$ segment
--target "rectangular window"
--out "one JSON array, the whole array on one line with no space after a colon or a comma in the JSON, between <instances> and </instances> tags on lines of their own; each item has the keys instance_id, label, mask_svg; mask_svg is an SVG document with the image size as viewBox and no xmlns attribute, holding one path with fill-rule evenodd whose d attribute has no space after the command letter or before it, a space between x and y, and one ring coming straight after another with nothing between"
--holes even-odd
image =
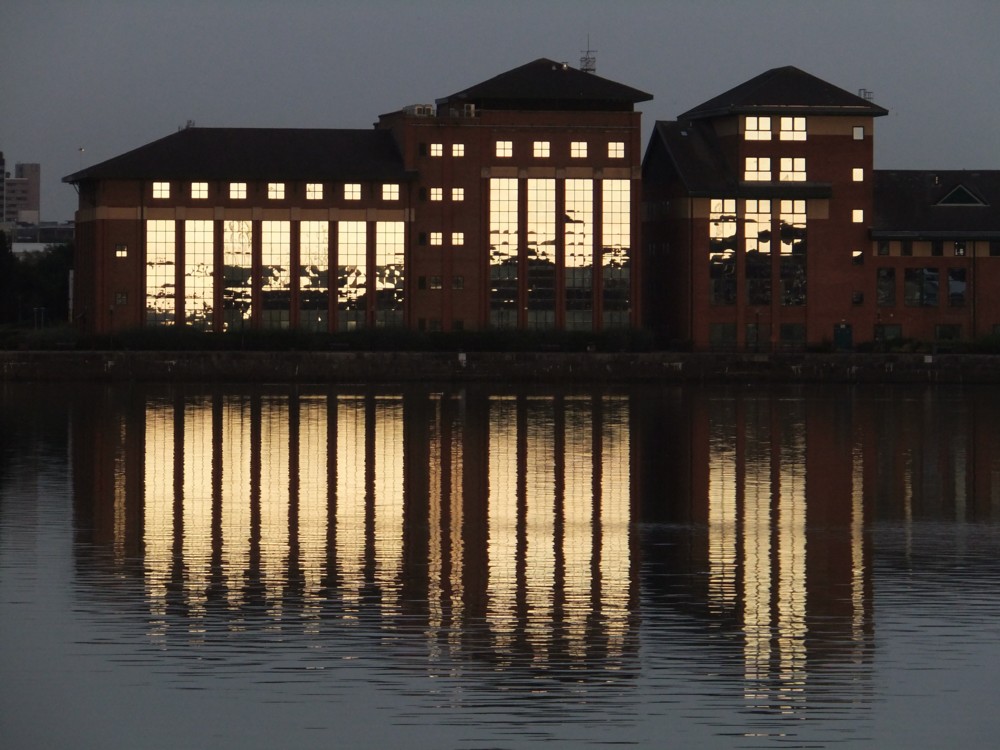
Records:
<instances>
[{"instance_id":1,"label":"rectangular window","mask_svg":"<svg viewBox=\"0 0 1000 750\"><path fill-rule=\"evenodd\" d=\"M888 256L890 253L890 242L887 240L879 240L877 246L877 254L880 256Z\"/></svg>"},{"instance_id":2,"label":"rectangular window","mask_svg":"<svg viewBox=\"0 0 1000 750\"><path fill-rule=\"evenodd\" d=\"M191 199L208 199L208 182L193 182L191 185Z\"/></svg>"},{"instance_id":3,"label":"rectangular window","mask_svg":"<svg viewBox=\"0 0 1000 750\"><path fill-rule=\"evenodd\" d=\"M780 256L779 275L781 287L781 304L785 306L804 306L807 300L807 217L805 200L781 200L780 205Z\"/></svg>"},{"instance_id":4,"label":"rectangular window","mask_svg":"<svg viewBox=\"0 0 1000 750\"><path fill-rule=\"evenodd\" d=\"M276 329L289 328L291 315L290 303L292 278L291 257L291 221L261 221L261 324L263 328Z\"/></svg>"},{"instance_id":5,"label":"rectangular window","mask_svg":"<svg viewBox=\"0 0 1000 750\"><path fill-rule=\"evenodd\" d=\"M492 327L508 329L517 327L518 317L518 178L490 178L489 184L489 321ZM567 180L567 214L570 209L570 180ZM571 250L567 241L567 266L569 266Z\"/></svg>"},{"instance_id":6,"label":"rectangular window","mask_svg":"<svg viewBox=\"0 0 1000 750\"><path fill-rule=\"evenodd\" d=\"M711 305L734 305L736 301L736 285L737 220L735 199L712 199L710 203L709 228L709 292Z\"/></svg>"},{"instance_id":7,"label":"rectangular window","mask_svg":"<svg viewBox=\"0 0 1000 750\"><path fill-rule=\"evenodd\" d=\"M954 248L954 255L958 257L964 257L966 254L966 241L955 241L953 246Z\"/></svg>"},{"instance_id":8,"label":"rectangular window","mask_svg":"<svg viewBox=\"0 0 1000 750\"><path fill-rule=\"evenodd\" d=\"M592 330L594 306L593 296L594 236L595 227L594 216L594 198L593 181L589 179L565 179L565 219L564 232L565 260L565 318L567 330Z\"/></svg>"},{"instance_id":9,"label":"rectangular window","mask_svg":"<svg viewBox=\"0 0 1000 750\"><path fill-rule=\"evenodd\" d=\"M555 325L556 295L556 269L557 265L556 250L556 181L552 179L527 179L527 255L529 259L526 270L527 276L527 328L532 329L552 329Z\"/></svg>"},{"instance_id":10,"label":"rectangular window","mask_svg":"<svg viewBox=\"0 0 1000 750\"><path fill-rule=\"evenodd\" d=\"M852 209L852 223L864 223L864 213L863 209Z\"/></svg>"},{"instance_id":11,"label":"rectangular window","mask_svg":"<svg viewBox=\"0 0 1000 750\"><path fill-rule=\"evenodd\" d=\"M442 287L442 276L429 276L429 289L434 290L440 290Z\"/></svg>"},{"instance_id":12,"label":"rectangular window","mask_svg":"<svg viewBox=\"0 0 1000 750\"><path fill-rule=\"evenodd\" d=\"M855 182L862 182L864 179L864 172L863 168L853 168L852 173L852 180Z\"/></svg>"},{"instance_id":13,"label":"rectangular window","mask_svg":"<svg viewBox=\"0 0 1000 750\"><path fill-rule=\"evenodd\" d=\"M709 323L709 344L712 349L732 349L736 347L737 341L737 327L735 323Z\"/></svg>"},{"instance_id":14,"label":"rectangular window","mask_svg":"<svg viewBox=\"0 0 1000 750\"><path fill-rule=\"evenodd\" d=\"M782 157L780 160L780 166L779 181L806 181L806 173L805 158L788 158Z\"/></svg>"},{"instance_id":15,"label":"rectangular window","mask_svg":"<svg viewBox=\"0 0 1000 750\"><path fill-rule=\"evenodd\" d=\"M913 254L913 249L912 240L901 240L901 255L904 257L911 257Z\"/></svg>"},{"instance_id":16,"label":"rectangular window","mask_svg":"<svg viewBox=\"0 0 1000 750\"><path fill-rule=\"evenodd\" d=\"M602 183L602 229L601 247L603 318L603 328L624 328L629 325L631 305L631 181L626 179L605 179Z\"/></svg>"},{"instance_id":17,"label":"rectangular window","mask_svg":"<svg viewBox=\"0 0 1000 750\"><path fill-rule=\"evenodd\" d=\"M768 157L747 157L745 161L745 173L744 180L749 181L771 181L771 159Z\"/></svg>"},{"instance_id":18,"label":"rectangular window","mask_svg":"<svg viewBox=\"0 0 1000 750\"><path fill-rule=\"evenodd\" d=\"M352 330L365 327L366 322L368 284L367 239L367 224L363 221L338 221L337 226L337 330Z\"/></svg>"},{"instance_id":19,"label":"rectangular window","mask_svg":"<svg viewBox=\"0 0 1000 750\"><path fill-rule=\"evenodd\" d=\"M268 199L273 200L282 200L285 196L285 183L268 183L267 189L268 193Z\"/></svg>"},{"instance_id":20,"label":"rectangular window","mask_svg":"<svg viewBox=\"0 0 1000 750\"><path fill-rule=\"evenodd\" d=\"M384 184L382 187L382 199L385 201L395 201L399 199L399 190L400 186L397 184Z\"/></svg>"},{"instance_id":21,"label":"rectangular window","mask_svg":"<svg viewBox=\"0 0 1000 750\"><path fill-rule=\"evenodd\" d=\"M862 250L857 249L852 251L852 265L863 265L864 261L864 254Z\"/></svg>"},{"instance_id":22,"label":"rectangular window","mask_svg":"<svg viewBox=\"0 0 1000 750\"><path fill-rule=\"evenodd\" d=\"M877 279L876 298L878 306L883 307L888 307L895 306L896 302L895 269L886 267L877 268Z\"/></svg>"},{"instance_id":23,"label":"rectangular window","mask_svg":"<svg viewBox=\"0 0 1000 750\"><path fill-rule=\"evenodd\" d=\"M571 158L586 158L588 154L588 143L583 141L573 141L570 145L570 154Z\"/></svg>"},{"instance_id":24,"label":"rectangular window","mask_svg":"<svg viewBox=\"0 0 1000 750\"><path fill-rule=\"evenodd\" d=\"M128 293L125 291L117 291L115 294L115 304L118 306L122 306L127 305L128 301Z\"/></svg>"},{"instance_id":25,"label":"rectangular window","mask_svg":"<svg viewBox=\"0 0 1000 750\"><path fill-rule=\"evenodd\" d=\"M429 244L433 246L438 246L443 245L443 232L430 232L429 237Z\"/></svg>"},{"instance_id":26,"label":"rectangular window","mask_svg":"<svg viewBox=\"0 0 1000 750\"><path fill-rule=\"evenodd\" d=\"M806 117L780 117L780 140L787 141L806 141Z\"/></svg>"},{"instance_id":27,"label":"rectangular window","mask_svg":"<svg viewBox=\"0 0 1000 750\"><path fill-rule=\"evenodd\" d=\"M747 116L745 122L744 138L748 141L770 141L772 137L771 128L771 117Z\"/></svg>"},{"instance_id":28,"label":"rectangular window","mask_svg":"<svg viewBox=\"0 0 1000 750\"><path fill-rule=\"evenodd\" d=\"M865 130L863 126L853 126L853 140L864 140L865 134Z\"/></svg>"},{"instance_id":29,"label":"rectangular window","mask_svg":"<svg viewBox=\"0 0 1000 750\"><path fill-rule=\"evenodd\" d=\"M904 269L904 304L913 307L937 307L939 296L939 269L931 267L932 268L910 268Z\"/></svg>"},{"instance_id":30,"label":"rectangular window","mask_svg":"<svg viewBox=\"0 0 1000 750\"><path fill-rule=\"evenodd\" d=\"M378 327L401 326L403 322L403 308L405 277L405 225L403 221L378 221L376 225L375 278L376 294L376 303L375 322Z\"/></svg>"},{"instance_id":31,"label":"rectangular window","mask_svg":"<svg viewBox=\"0 0 1000 750\"><path fill-rule=\"evenodd\" d=\"M935 338L939 341L958 341L961 337L961 326L957 324L939 324L935 326Z\"/></svg>"},{"instance_id":32,"label":"rectangular window","mask_svg":"<svg viewBox=\"0 0 1000 750\"><path fill-rule=\"evenodd\" d=\"M507 158L512 157L512 141L496 141L495 156L502 158Z\"/></svg>"},{"instance_id":33,"label":"rectangular window","mask_svg":"<svg viewBox=\"0 0 1000 750\"><path fill-rule=\"evenodd\" d=\"M206 331L212 329L214 306L213 302L214 294L214 220L186 220L184 224L185 241L184 250L184 303L185 323L193 328Z\"/></svg>"},{"instance_id":34,"label":"rectangular window","mask_svg":"<svg viewBox=\"0 0 1000 750\"><path fill-rule=\"evenodd\" d=\"M465 193L464 194L464 188L453 188L451 195L453 201L459 202L464 201Z\"/></svg>"},{"instance_id":35,"label":"rectangular window","mask_svg":"<svg viewBox=\"0 0 1000 750\"><path fill-rule=\"evenodd\" d=\"M932 240L931 245L931 255L934 257L943 257L943 240Z\"/></svg>"},{"instance_id":36,"label":"rectangular window","mask_svg":"<svg viewBox=\"0 0 1000 750\"><path fill-rule=\"evenodd\" d=\"M354 183L344 184L344 200L361 200L361 185Z\"/></svg>"},{"instance_id":37,"label":"rectangular window","mask_svg":"<svg viewBox=\"0 0 1000 750\"><path fill-rule=\"evenodd\" d=\"M625 146L624 142L608 142L608 157L614 159L624 158L625 154Z\"/></svg>"},{"instance_id":38,"label":"rectangular window","mask_svg":"<svg viewBox=\"0 0 1000 750\"><path fill-rule=\"evenodd\" d=\"M300 294L299 299L299 326L306 330L324 332L328 330L330 289L329 238L329 221L301 221L299 225L300 231L299 245L300 253L298 270Z\"/></svg>"},{"instance_id":39,"label":"rectangular window","mask_svg":"<svg viewBox=\"0 0 1000 750\"><path fill-rule=\"evenodd\" d=\"M223 223L223 275L222 284L223 324L224 330L239 330L250 327L251 323L253 254L252 249L252 222L247 220L238 221L228 220Z\"/></svg>"},{"instance_id":40,"label":"rectangular window","mask_svg":"<svg viewBox=\"0 0 1000 750\"><path fill-rule=\"evenodd\" d=\"M146 319L147 325L174 325L176 310L176 222L172 220L147 220L146 225Z\"/></svg>"},{"instance_id":41,"label":"rectangular window","mask_svg":"<svg viewBox=\"0 0 1000 750\"><path fill-rule=\"evenodd\" d=\"M459 246L464 245L464 232L452 232L451 244L454 246Z\"/></svg>"},{"instance_id":42,"label":"rectangular window","mask_svg":"<svg viewBox=\"0 0 1000 750\"><path fill-rule=\"evenodd\" d=\"M154 182L152 189L153 190L152 197L155 199L170 199L170 182Z\"/></svg>"},{"instance_id":43,"label":"rectangular window","mask_svg":"<svg viewBox=\"0 0 1000 750\"><path fill-rule=\"evenodd\" d=\"M452 145L452 157L464 157L465 153L465 148L463 143L456 143Z\"/></svg>"},{"instance_id":44,"label":"rectangular window","mask_svg":"<svg viewBox=\"0 0 1000 750\"><path fill-rule=\"evenodd\" d=\"M247 184L243 182L231 182L229 185L229 199L240 200L246 199L247 195Z\"/></svg>"},{"instance_id":45,"label":"rectangular window","mask_svg":"<svg viewBox=\"0 0 1000 750\"><path fill-rule=\"evenodd\" d=\"M550 154L550 142L546 141L533 141L533 156L537 158L547 158Z\"/></svg>"},{"instance_id":46,"label":"rectangular window","mask_svg":"<svg viewBox=\"0 0 1000 750\"><path fill-rule=\"evenodd\" d=\"M745 271L747 295L747 303L751 305L769 305L771 301L772 252L771 201L748 199L745 204L744 226L745 230Z\"/></svg>"},{"instance_id":47,"label":"rectangular window","mask_svg":"<svg viewBox=\"0 0 1000 750\"><path fill-rule=\"evenodd\" d=\"M321 200L323 197L323 185L319 183L307 183L306 188L306 200Z\"/></svg>"},{"instance_id":48,"label":"rectangular window","mask_svg":"<svg viewBox=\"0 0 1000 750\"><path fill-rule=\"evenodd\" d=\"M464 276L460 275L457 275L453 277L452 289L457 290L464 290Z\"/></svg>"},{"instance_id":49,"label":"rectangular window","mask_svg":"<svg viewBox=\"0 0 1000 750\"><path fill-rule=\"evenodd\" d=\"M430 201L442 201L443 197L443 188L437 187L435 188L430 188Z\"/></svg>"},{"instance_id":50,"label":"rectangular window","mask_svg":"<svg viewBox=\"0 0 1000 750\"><path fill-rule=\"evenodd\" d=\"M950 268L948 271L948 294L949 306L954 307L964 307L966 300L966 268Z\"/></svg>"},{"instance_id":51,"label":"rectangular window","mask_svg":"<svg viewBox=\"0 0 1000 750\"><path fill-rule=\"evenodd\" d=\"M443 157L443 144L439 143L430 143L430 157Z\"/></svg>"},{"instance_id":52,"label":"rectangular window","mask_svg":"<svg viewBox=\"0 0 1000 750\"><path fill-rule=\"evenodd\" d=\"M115 258L126 258L128 255L128 246L125 244L115 244Z\"/></svg>"}]
</instances>

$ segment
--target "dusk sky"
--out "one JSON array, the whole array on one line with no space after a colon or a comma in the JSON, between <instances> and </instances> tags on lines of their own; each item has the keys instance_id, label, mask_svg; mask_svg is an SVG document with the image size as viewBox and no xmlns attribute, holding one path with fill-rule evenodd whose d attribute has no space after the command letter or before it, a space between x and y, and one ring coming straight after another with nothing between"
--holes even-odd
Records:
<instances>
[{"instance_id":1,"label":"dusk sky","mask_svg":"<svg viewBox=\"0 0 1000 750\"><path fill-rule=\"evenodd\" d=\"M655 120L668 119L770 68L791 64L852 92L867 88L890 114L876 123L876 168L1000 169L1000 3L996 0L615 0L463 0L3 0L0 4L0 147L12 172L15 161L42 163L42 220L72 219L77 196L61 177L172 133L191 119L199 126L367 128L382 114L415 103L427 103L544 56L576 66L587 43L597 52L597 74L651 93L655 99L642 104L644 142Z\"/></svg>"}]
</instances>

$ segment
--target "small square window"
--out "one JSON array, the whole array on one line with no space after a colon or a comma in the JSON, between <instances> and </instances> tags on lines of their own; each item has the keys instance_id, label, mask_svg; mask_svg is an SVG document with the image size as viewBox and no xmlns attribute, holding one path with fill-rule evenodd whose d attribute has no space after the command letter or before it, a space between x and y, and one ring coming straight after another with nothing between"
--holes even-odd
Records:
<instances>
[{"instance_id":1,"label":"small square window","mask_svg":"<svg viewBox=\"0 0 1000 750\"><path fill-rule=\"evenodd\" d=\"M382 187L382 199L386 201L394 201L399 199L399 184L384 184Z\"/></svg>"},{"instance_id":2,"label":"small square window","mask_svg":"<svg viewBox=\"0 0 1000 750\"><path fill-rule=\"evenodd\" d=\"M442 288L442 280L441 276L431 276L429 280L429 288L433 290L438 290Z\"/></svg>"},{"instance_id":3,"label":"small square window","mask_svg":"<svg viewBox=\"0 0 1000 750\"><path fill-rule=\"evenodd\" d=\"M805 159L800 157L790 158L781 157L780 160L780 166L779 181L806 181L806 170Z\"/></svg>"},{"instance_id":4,"label":"small square window","mask_svg":"<svg viewBox=\"0 0 1000 750\"><path fill-rule=\"evenodd\" d=\"M864 140L865 135L865 131L864 126L853 126L853 140Z\"/></svg>"},{"instance_id":5,"label":"small square window","mask_svg":"<svg viewBox=\"0 0 1000 750\"><path fill-rule=\"evenodd\" d=\"M854 168L852 171L852 178L854 182L862 182L864 179L864 172L863 168Z\"/></svg>"},{"instance_id":6,"label":"small square window","mask_svg":"<svg viewBox=\"0 0 1000 750\"><path fill-rule=\"evenodd\" d=\"M854 291L852 294L852 305L862 305L864 302L864 293L861 291Z\"/></svg>"},{"instance_id":7,"label":"small square window","mask_svg":"<svg viewBox=\"0 0 1000 750\"><path fill-rule=\"evenodd\" d=\"M570 154L571 158L586 158L588 154L588 143L584 141L573 141L570 146Z\"/></svg>"},{"instance_id":8,"label":"small square window","mask_svg":"<svg viewBox=\"0 0 1000 750\"><path fill-rule=\"evenodd\" d=\"M170 182L154 182L152 189L153 193L152 194L154 199L166 199L170 198Z\"/></svg>"},{"instance_id":9,"label":"small square window","mask_svg":"<svg viewBox=\"0 0 1000 750\"><path fill-rule=\"evenodd\" d=\"M747 181L770 181L771 177L771 161L769 157L747 157L745 161L745 175L744 179Z\"/></svg>"},{"instance_id":10,"label":"small square window","mask_svg":"<svg viewBox=\"0 0 1000 750\"><path fill-rule=\"evenodd\" d=\"M306 188L306 200L321 200L323 197L323 185L319 183L307 183Z\"/></svg>"},{"instance_id":11,"label":"small square window","mask_svg":"<svg viewBox=\"0 0 1000 750\"><path fill-rule=\"evenodd\" d=\"M890 253L890 242L887 240L879 240L877 247L877 254L880 256L888 256Z\"/></svg>"},{"instance_id":12,"label":"small square window","mask_svg":"<svg viewBox=\"0 0 1000 750\"><path fill-rule=\"evenodd\" d=\"M361 185L356 183L344 184L344 200L361 200Z\"/></svg>"},{"instance_id":13,"label":"small square window","mask_svg":"<svg viewBox=\"0 0 1000 750\"><path fill-rule=\"evenodd\" d=\"M864 254L862 250L857 249L852 251L852 261L853 265L863 265L864 261Z\"/></svg>"},{"instance_id":14,"label":"small square window","mask_svg":"<svg viewBox=\"0 0 1000 750\"><path fill-rule=\"evenodd\" d=\"M268 199L273 200L282 200L285 196L285 183L268 183Z\"/></svg>"},{"instance_id":15,"label":"small square window","mask_svg":"<svg viewBox=\"0 0 1000 750\"><path fill-rule=\"evenodd\" d=\"M453 232L452 234L451 245L456 246L464 245L464 232Z\"/></svg>"},{"instance_id":16,"label":"small square window","mask_svg":"<svg viewBox=\"0 0 1000 750\"><path fill-rule=\"evenodd\" d=\"M546 141L535 141L533 144L533 156L537 158L547 158L550 154L550 142Z\"/></svg>"},{"instance_id":17,"label":"small square window","mask_svg":"<svg viewBox=\"0 0 1000 750\"><path fill-rule=\"evenodd\" d=\"M443 232L431 232L429 235L429 244L433 246L438 246L443 245Z\"/></svg>"},{"instance_id":18,"label":"small square window","mask_svg":"<svg viewBox=\"0 0 1000 750\"><path fill-rule=\"evenodd\" d=\"M230 199L246 199L247 195L247 184L243 182L233 182L229 184L229 195Z\"/></svg>"},{"instance_id":19,"label":"small square window","mask_svg":"<svg viewBox=\"0 0 1000 750\"><path fill-rule=\"evenodd\" d=\"M116 306L122 306L127 305L128 301L128 293L125 291L119 291L115 293L115 302Z\"/></svg>"},{"instance_id":20,"label":"small square window","mask_svg":"<svg viewBox=\"0 0 1000 750\"><path fill-rule=\"evenodd\" d=\"M966 254L966 241L954 241L954 255L958 257L964 257Z\"/></svg>"},{"instance_id":21,"label":"small square window","mask_svg":"<svg viewBox=\"0 0 1000 750\"><path fill-rule=\"evenodd\" d=\"M864 223L864 211L861 209L853 209L852 212L852 223Z\"/></svg>"},{"instance_id":22,"label":"small square window","mask_svg":"<svg viewBox=\"0 0 1000 750\"><path fill-rule=\"evenodd\" d=\"M780 140L787 141L802 141L806 140L806 117L780 117Z\"/></svg>"},{"instance_id":23,"label":"small square window","mask_svg":"<svg viewBox=\"0 0 1000 750\"><path fill-rule=\"evenodd\" d=\"M747 116L745 122L744 138L748 141L758 140L763 141L770 141L772 137L771 128L771 117Z\"/></svg>"},{"instance_id":24,"label":"small square window","mask_svg":"<svg viewBox=\"0 0 1000 750\"><path fill-rule=\"evenodd\" d=\"M452 157L464 157L465 153L464 143L456 143L452 145Z\"/></svg>"},{"instance_id":25,"label":"small square window","mask_svg":"<svg viewBox=\"0 0 1000 750\"><path fill-rule=\"evenodd\" d=\"M452 200L458 202L464 201L465 194L464 193L464 188L459 187L452 189Z\"/></svg>"},{"instance_id":26,"label":"small square window","mask_svg":"<svg viewBox=\"0 0 1000 750\"><path fill-rule=\"evenodd\" d=\"M124 258L128 257L128 248L127 244L115 244L115 258Z\"/></svg>"},{"instance_id":27,"label":"small square window","mask_svg":"<svg viewBox=\"0 0 1000 750\"><path fill-rule=\"evenodd\" d=\"M506 158L512 157L512 141L496 141L496 147L495 154L497 157Z\"/></svg>"},{"instance_id":28,"label":"small square window","mask_svg":"<svg viewBox=\"0 0 1000 750\"><path fill-rule=\"evenodd\" d=\"M430 157L439 157L443 156L443 144L439 143L430 143Z\"/></svg>"},{"instance_id":29,"label":"small square window","mask_svg":"<svg viewBox=\"0 0 1000 750\"><path fill-rule=\"evenodd\" d=\"M208 199L208 182L193 182L191 185L191 199Z\"/></svg>"},{"instance_id":30,"label":"small square window","mask_svg":"<svg viewBox=\"0 0 1000 750\"><path fill-rule=\"evenodd\" d=\"M460 275L453 276L453 281L452 288L456 290L464 290L464 276Z\"/></svg>"},{"instance_id":31,"label":"small square window","mask_svg":"<svg viewBox=\"0 0 1000 750\"><path fill-rule=\"evenodd\" d=\"M443 201L443 188L437 187L430 189L430 201Z\"/></svg>"},{"instance_id":32,"label":"small square window","mask_svg":"<svg viewBox=\"0 0 1000 750\"><path fill-rule=\"evenodd\" d=\"M624 142L608 142L608 158L624 158L625 154L625 146Z\"/></svg>"}]
</instances>

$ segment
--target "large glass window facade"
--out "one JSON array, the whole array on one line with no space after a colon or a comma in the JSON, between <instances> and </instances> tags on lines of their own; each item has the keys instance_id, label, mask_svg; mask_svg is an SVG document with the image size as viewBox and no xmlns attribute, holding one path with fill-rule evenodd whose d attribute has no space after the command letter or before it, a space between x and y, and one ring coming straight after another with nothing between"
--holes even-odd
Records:
<instances>
[{"instance_id":1,"label":"large glass window facade","mask_svg":"<svg viewBox=\"0 0 1000 750\"><path fill-rule=\"evenodd\" d=\"M223 261L224 265L222 294L223 300L223 322L224 330L237 330L250 327L251 321L252 287L252 221L225 221L223 227Z\"/></svg>"},{"instance_id":2,"label":"large glass window facade","mask_svg":"<svg viewBox=\"0 0 1000 750\"><path fill-rule=\"evenodd\" d=\"M489 199L490 215L489 225L490 237L490 325L499 328L516 328L518 320L518 183L516 178L491 178Z\"/></svg>"},{"instance_id":3,"label":"large glass window facade","mask_svg":"<svg viewBox=\"0 0 1000 750\"><path fill-rule=\"evenodd\" d=\"M527 328L544 329L553 328L555 324L556 246L555 202L555 179L528 179L527 184L527 261L528 301Z\"/></svg>"},{"instance_id":4,"label":"large glass window facade","mask_svg":"<svg viewBox=\"0 0 1000 750\"><path fill-rule=\"evenodd\" d=\"M770 305L772 299L771 266L771 200L747 200L745 212L745 270L747 297L747 305Z\"/></svg>"},{"instance_id":5,"label":"large glass window facade","mask_svg":"<svg viewBox=\"0 0 1000 750\"><path fill-rule=\"evenodd\" d=\"M194 328L202 330L211 330L213 325L214 299L214 222L210 220L186 220L184 224L185 241L184 264L184 305L185 323Z\"/></svg>"},{"instance_id":6,"label":"large glass window facade","mask_svg":"<svg viewBox=\"0 0 1000 750\"><path fill-rule=\"evenodd\" d=\"M337 276L338 330L351 330L364 327L367 298L367 252L366 221L342 221L338 223Z\"/></svg>"},{"instance_id":7,"label":"large glass window facade","mask_svg":"<svg viewBox=\"0 0 1000 750\"><path fill-rule=\"evenodd\" d=\"M603 324L605 328L620 328L629 326L631 300L631 255L630 251L631 229L631 184L629 180L604 180L602 184L602 226Z\"/></svg>"},{"instance_id":8,"label":"large glass window facade","mask_svg":"<svg viewBox=\"0 0 1000 750\"><path fill-rule=\"evenodd\" d=\"M146 225L146 321L148 325L173 325L176 321L176 229L174 220L147 220Z\"/></svg>"},{"instance_id":9,"label":"large glass window facade","mask_svg":"<svg viewBox=\"0 0 1000 750\"><path fill-rule=\"evenodd\" d=\"M780 215L780 246L781 260L780 264L781 304L785 306L801 306L806 304L806 251L807 247L806 200L782 200Z\"/></svg>"},{"instance_id":10,"label":"large glass window facade","mask_svg":"<svg viewBox=\"0 0 1000 750\"><path fill-rule=\"evenodd\" d=\"M287 328L290 324L291 266L290 221L262 221L261 226L262 237L261 250L262 277L261 282L261 324L263 328Z\"/></svg>"},{"instance_id":11,"label":"large glass window facade","mask_svg":"<svg viewBox=\"0 0 1000 750\"><path fill-rule=\"evenodd\" d=\"M376 285L376 326L403 326L404 280L404 221L381 221L376 223L375 281Z\"/></svg>"},{"instance_id":12,"label":"large glass window facade","mask_svg":"<svg viewBox=\"0 0 1000 750\"><path fill-rule=\"evenodd\" d=\"M566 179L565 184L565 262L566 330L590 330L593 326L593 274L594 250L593 181L589 179Z\"/></svg>"},{"instance_id":13,"label":"large glass window facade","mask_svg":"<svg viewBox=\"0 0 1000 750\"><path fill-rule=\"evenodd\" d=\"M736 199L711 199L709 225L709 291L710 303L714 305L734 305L736 301L736 266L737 232Z\"/></svg>"},{"instance_id":14,"label":"large glass window facade","mask_svg":"<svg viewBox=\"0 0 1000 750\"><path fill-rule=\"evenodd\" d=\"M895 306L896 302L896 278L895 269L890 267L882 267L877 269L877 282L876 297L878 306Z\"/></svg>"},{"instance_id":15,"label":"large glass window facade","mask_svg":"<svg viewBox=\"0 0 1000 750\"><path fill-rule=\"evenodd\" d=\"M937 307L939 303L939 269L931 266L926 268L908 268L904 270L904 301L906 306L931 307Z\"/></svg>"},{"instance_id":16,"label":"large glass window facade","mask_svg":"<svg viewBox=\"0 0 1000 750\"><path fill-rule=\"evenodd\" d=\"M306 330L322 332L328 330L330 276L329 269L329 224L325 221L301 221L300 226L299 286L300 294L299 326Z\"/></svg>"}]
</instances>

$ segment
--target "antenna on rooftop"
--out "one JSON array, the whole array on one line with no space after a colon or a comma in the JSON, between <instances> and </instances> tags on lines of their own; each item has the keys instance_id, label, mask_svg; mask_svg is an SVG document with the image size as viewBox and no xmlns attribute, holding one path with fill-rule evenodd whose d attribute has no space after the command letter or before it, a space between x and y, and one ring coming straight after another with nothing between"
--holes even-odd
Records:
<instances>
[{"instance_id":1,"label":"antenna on rooftop","mask_svg":"<svg viewBox=\"0 0 1000 750\"><path fill-rule=\"evenodd\" d=\"M866 101L870 102L873 101L873 97L874 95L873 91L869 90L865 88L858 89L858 96Z\"/></svg>"},{"instance_id":2,"label":"antenna on rooftop","mask_svg":"<svg viewBox=\"0 0 1000 750\"><path fill-rule=\"evenodd\" d=\"M587 41L588 49L581 52L580 65L580 71L588 73L596 73L596 50L592 50L590 47L590 37L588 33Z\"/></svg>"}]
</instances>

